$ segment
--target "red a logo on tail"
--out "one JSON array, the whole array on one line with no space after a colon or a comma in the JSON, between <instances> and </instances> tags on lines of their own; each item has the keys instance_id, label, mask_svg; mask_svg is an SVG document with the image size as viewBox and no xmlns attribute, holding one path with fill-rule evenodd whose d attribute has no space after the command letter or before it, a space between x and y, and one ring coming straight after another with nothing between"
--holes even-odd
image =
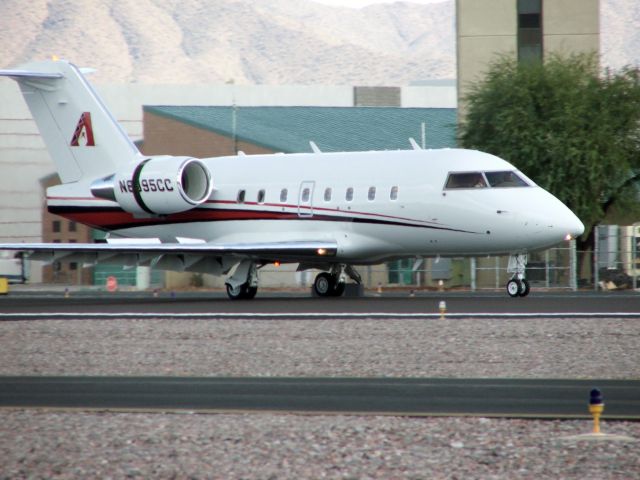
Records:
<instances>
[{"instance_id":1,"label":"red a logo on tail","mask_svg":"<svg viewBox=\"0 0 640 480\"><path fill-rule=\"evenodd\" d=\"M71 142L70 146L95 146L94 138L91 120L91 116L90 112L84 112L81 116L75 129Z\"/></svg>"}]
</instances>

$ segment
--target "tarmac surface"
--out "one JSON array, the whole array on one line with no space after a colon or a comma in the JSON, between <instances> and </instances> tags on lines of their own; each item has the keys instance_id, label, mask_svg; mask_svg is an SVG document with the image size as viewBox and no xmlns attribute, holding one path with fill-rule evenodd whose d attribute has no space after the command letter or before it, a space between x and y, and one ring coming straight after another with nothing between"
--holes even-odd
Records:
<instances>
[{"instance_id":1,"label":"tarmac surface","mask_svg":"<svg viewBox=\"0 0 640 480\"><path fill-rule=\"evenodd\" d=\"M526 418L588 418L585 395L596 384L607 393L606 419L640 420L640 381L590 380L460 379L346 378L254 378L142 377L0 377L0 407L27 407L122 411L170 411L187 410L197 412L286 412L290 413L425 416L468 416Z\"/></svg>"},{"instance_id":2,"label":"tarmac surface","mask_svg":"<svg viewBox=\"0 0 640 480\"><path fill-rule=\"evenodd\" d=\"M289 293L264 291L251 301L230 301L222 291L171 292L132 292L76 291L68 293L57 291L37 291L23 290L0 297L0 320L39 318L82 318L142 316L169 317L180 315L208 318L253 317L290 318L315 317L427 317L440 315L441 302L445 302L447 317L488 316L529 316L536 317L599 316L640 317L640 293L631 291L602 293L588 292L533 292L526 298L511 298L502 292L416 292L413 296L407 291L398 291L379 294L369 292L363 297L313 298L306 292Z\"/></svg>"}]
</instances>

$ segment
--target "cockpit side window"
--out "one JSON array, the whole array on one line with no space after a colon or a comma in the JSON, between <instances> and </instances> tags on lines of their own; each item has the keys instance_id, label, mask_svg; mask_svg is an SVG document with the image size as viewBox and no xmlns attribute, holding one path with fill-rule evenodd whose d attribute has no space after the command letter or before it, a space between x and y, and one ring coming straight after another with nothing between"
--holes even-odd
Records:
<instances>
[{"instance_id":1,"label":"cockpit side window","mask_svg":"<svg viewBox=\"0 0 640 480\"><path fill-rule=\"evenodd\" d=\"M450 173L445 186L446 189L457 189L480 188L485 188L488 186L481 172L465 172L463 173Z\"/></svg>"},{"instance_id":2,"label":"cockpit side window","mask_svg":"<svg viewBox=\"0 0 640 480\"><path fill-rule=\"evenodd\" d=\"M500 172L485 172L486 177L491 187L503 188L506 187L525 187L530 185L514 171L502 171Z\"/></svg>"}]
</instances>

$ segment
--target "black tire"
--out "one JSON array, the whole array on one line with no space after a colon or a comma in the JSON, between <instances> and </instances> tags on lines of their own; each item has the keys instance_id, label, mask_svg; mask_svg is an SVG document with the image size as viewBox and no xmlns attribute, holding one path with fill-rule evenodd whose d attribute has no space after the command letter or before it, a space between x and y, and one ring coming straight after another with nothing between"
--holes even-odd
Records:
<instances>
[{"instance_id":1,"label":"black tire","mask_svg":"<svg viewBox=\"0 0 640 480\"><path fill-rule=\"evenodd\" d=\"M254 287L247 287L246 291L246 295L244 298L248 300L252 299L256 296L258 288L257 286L252 286Z\"/></svg>"},{"instance_id":2,"label":"black tire","mask_svg":"<svg viewBox=\"0 0 640 480\"><path fill-rule=\"evenodd\" d=\"M316 276L314 283L314 290L317 295L322 297L326 297L331 296L335 290L335 282L333 276L326 272L322 272Z\"/></svg>"},{"instance_id":3,"label":"black tire","mask_svg":"<svg viewBox=\"0 0 640 480\"><path fill-rule=\"evenodd\" d=\"M343 282L336 282L331 296L338 297L342 296L345 290L346 286L347 285Z\"/></svg>"},{"instance_id":4,"label":"black tire","mask_svg":"<svg viewBox=\"0 0 640 480\"><path fill-rule=\"evenodd\" d=\"M519 296L522 289L520 280L515 279L511 279L507 284L506 290L510 297L514 298Z\"/></svg>"},{"instance_id":5,"label":"black tire","mask_svg":"<svg viewBox=\"0 0 640 480\"><path fill-rule=\"evenodd\" d=\"M530 286L529 282L525 279L520 280L520 290L518 294L518 296L522 297L526 297L530 292Z\"/></svg>"},{"instance_id":6,"label":"black tire","mask_svg":"<svg viewBox=\"0 0 640 480\"><path fill-rule=\"evenodd\" d=\"M226 288L228 297L232 300L246 300L253 299L257 292L257 286L249 287L247 283L241 285L233 289L230 284L226 283Z\"/></svg>"}]
</instances>

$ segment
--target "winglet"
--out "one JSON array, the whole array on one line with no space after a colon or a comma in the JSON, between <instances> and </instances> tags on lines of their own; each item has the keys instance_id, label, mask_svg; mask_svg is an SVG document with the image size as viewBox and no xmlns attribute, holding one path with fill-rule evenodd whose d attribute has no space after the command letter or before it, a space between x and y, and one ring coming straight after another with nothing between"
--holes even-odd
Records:
<instances>
[{"instance_id":1,"label":"winglet","mask_svg":"<svg viewBox=\"0 0 640 480\"><path fill-rule=\"evenodd\" d=\"M422 149L415 140L415 139L411 137L410 136L409 141L414 151L415 150L422 150Z\"/></svg>"}]
</instances>

